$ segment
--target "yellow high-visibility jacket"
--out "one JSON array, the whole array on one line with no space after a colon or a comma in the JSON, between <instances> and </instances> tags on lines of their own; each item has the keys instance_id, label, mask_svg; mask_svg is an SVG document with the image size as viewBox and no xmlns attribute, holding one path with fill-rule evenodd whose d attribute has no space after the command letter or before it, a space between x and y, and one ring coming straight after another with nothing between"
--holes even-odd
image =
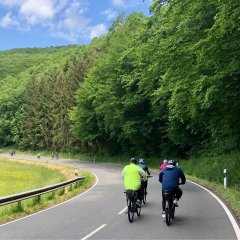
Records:
<instances>
[{"instance_id":1,"label":"yellow high-visibility jacket","mask_svg":"<svg viewBox=\"0 0 240 240\"><path fill-rule=\"evenodd\" d=\"M142 176L145 181L146 177L147 179L146 174L142 168L132 163L128 164L130 165L125 166L122 172L122 174L124 178L124 186L125 190L135 190L135 191L140 189L141 185L141 178Z\"/></svg>"}]
</instances>

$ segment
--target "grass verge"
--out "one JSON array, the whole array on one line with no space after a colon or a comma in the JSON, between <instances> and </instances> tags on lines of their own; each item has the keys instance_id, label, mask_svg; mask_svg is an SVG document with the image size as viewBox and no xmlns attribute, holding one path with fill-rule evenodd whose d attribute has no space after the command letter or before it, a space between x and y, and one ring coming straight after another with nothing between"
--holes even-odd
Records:
<instances>
[{"instance_id":1,"label":"grass verge","mask_svg":"<svg viewBox=\"0 0 240 240\"><path fill-rule=\"evenodd\" d=\"M42 195L39 200L37 197L21 201L21 206L17 203L13 203L5 206L0 206L0 224L15 220L16 219L36 212L55 205L70 199L74 197L83 192L92 186L95 180L94 176L89 172L83 169L78 169L78 176L85 176L85 181L73 185L73 187L66 187L64 192L63 189L58 190L53 193L49 193ZM16 185L10 192L9 190L7 195L16 193L17 192L25 191L38 188L44 186L52 185L52 184L74 178L74 168L57 164L42 163L20 160L8 160L8 168L11 161L15 166L19 166L26 170L33 169L37 168L42 170L39 172L44 172L44 169L48 173L52 171L57 175L56 172L57 171L60 178L55 178L55 180L51 180L49 174L46 182L46 176L44 177L45 181L36 185L30 187L21 188L21 191L16 190ZM17 181L21 182L21 176ZM56 181L56 179L61 179L61 181ZM30 179L28 175L28 181L30 181L31 176ZM36 181L33 178L31 182ZM52 181L54 183L49 184ZM2 196L7 194L1 194ZM5 161L1 160L0 162Z\"/></svg>"}]
</instances>

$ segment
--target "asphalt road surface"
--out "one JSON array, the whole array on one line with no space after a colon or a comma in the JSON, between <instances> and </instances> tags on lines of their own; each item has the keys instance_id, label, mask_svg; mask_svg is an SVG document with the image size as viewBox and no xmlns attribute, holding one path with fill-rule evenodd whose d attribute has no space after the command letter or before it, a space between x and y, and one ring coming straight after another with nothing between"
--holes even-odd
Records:
<instances>
[{"instance_id":1,"label":"asphalt road surface","mask_svg":"<svg viewBox=\"0 0 240 240\"><path fill-rule=\"evenodd\" d=\"M195 184L188 182L182 187L183 191L183 195L176 210L175 218L172 224L168 227L161 217L161 186L158 180L157 174L153 174L153 177L149 179L147 200L147 204L142 209L140 217L134 216L134 223L129 223L126 211L126 200L123 187L123 180L121 174L122 168L105 164L77 162L77 166L88 169L96 175L96 183L91 189L69 201L51 208L7 224L0 225L0 239L76 239L80 240L91 239L239 239L239 228L235 223L235 230L225 211L218 201L209 193ZM57 163L72 164L76 162L68 160L58 160ZM26 157L16 156L15 158L33 159L35 157ZM41 158L40 161L44 161L47 159Z\"/></svg>"}]
</instances>

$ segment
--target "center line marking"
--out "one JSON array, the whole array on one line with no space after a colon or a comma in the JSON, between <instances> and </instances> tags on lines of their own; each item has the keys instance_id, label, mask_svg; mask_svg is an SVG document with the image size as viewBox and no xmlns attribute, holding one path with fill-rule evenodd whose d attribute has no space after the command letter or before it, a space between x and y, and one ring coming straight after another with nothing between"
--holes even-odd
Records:
<instances>
[{"instance_id":1,"label":"center line marking","mask_svg":"<svg viewBox=\"0 0 240 240\"><path fill-rule=\"evenodd\" d=\"M106 224L104 224L98 228L97 229L93 231L89 234L83 238L79 239L81 240L85 240L92 236L93 235L97 232L99 231L106 226L108 225Z\"/></svg>"},{"instance_id":2,"label":"center line marking","mask_svg":"<svg viewBox=\"0 0 240 240\"><path fill-rule=\"evenodd\" d=\"M126 207L117 214L121 214L127 210L127 207Z\"/></svg>"}]
</instances>

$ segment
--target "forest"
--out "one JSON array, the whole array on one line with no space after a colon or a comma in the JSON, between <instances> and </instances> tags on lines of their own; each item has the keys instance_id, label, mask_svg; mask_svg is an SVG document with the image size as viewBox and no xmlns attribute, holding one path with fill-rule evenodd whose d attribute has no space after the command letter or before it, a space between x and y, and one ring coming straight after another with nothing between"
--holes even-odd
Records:
<instances>
[{"instance_id":1,"label":"forest","mask_svg":"<svg viewBox=\"0 0 240 240\"><path fill-rule=\"evenodd\" d=\"M14 146L24 149L49 149L103 152L111 155L128 154L139 154L147 156L175 156L184 158L214 151L219 154L238 151L240 146L240 42L240 0L199 0L195 1L185 0L154 0L150 8L151 16L146 16L141 13L134 13L128 16L121 14L113 23L107 34L93 40L89 45L83 46L79 45L38 49L16 49L0 52L0 146Z\"/></svg>"}]
</instances>

